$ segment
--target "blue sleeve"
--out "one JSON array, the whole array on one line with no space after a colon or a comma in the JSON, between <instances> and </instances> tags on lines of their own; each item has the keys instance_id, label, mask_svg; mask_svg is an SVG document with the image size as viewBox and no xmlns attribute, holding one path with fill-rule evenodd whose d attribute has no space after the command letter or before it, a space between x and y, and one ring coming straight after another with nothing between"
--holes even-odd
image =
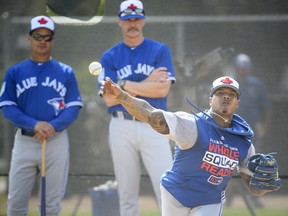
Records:
<instances>
[{"instance_id":1,"label":"blue sleeve","mask_svg":"<svg viewBox=\"0 0 288 216\"><path fill-rule=\"evenodd\" d=\"M106 78L104 77L109 77L113 82L117 82L118 81L117 76L117 72L116 74L117 69L113 66L113 59L112 59L110 54L106 53L102 56L101 60L102 70L101 74L99 74L98 79L98 88L101 87L101 82Z\"/></svg>"},{"instance_id":2,"label":"blue sleeve","mask_svg":"<svg viewBox=\"0 0 288 216\"><path fill-rule=\"evenodd\" d=\"M112 81L116 83L118 81L117 78L116 70L118 70L112 65L113 61L110 54L106 52L107 53L104 53L102 57L100 62L102 66L102 71L98 76L97 80L98 84L98 95L100 95L100 89L102 85L102 81L106 80L105 79L105 77L109 77Z\"/></svg>"},{"instance_id":3,"label":"blue sleeve","mask_svg":"<svg viewBox=\"0 0 288 216\"><path fill-rule=\"evenodd\" d=\"M50 121L49 122L54 128L56 132L58 132L62 131L67 128L77 119L79 112L83 105L79 90L78 85L74 71L71 68L71 71L69 79L69 85L65 98L65 109L58 114L60 115L58 115Z\"/></svg>"},{"instance_id":4,"label":"blue sleeve","mask_svg":"<svg viewBox=\"0 0 288 216\"><path fill-rule=\"evenodd\" d=\"M80 106L72 106L64 110L63 111L63 112L56 117L56 118L49 122L54 128L56 132L62 131L63 130L67 128L77 119L79 112L81 108Z\"/></svg>"},{"instance_id":5,"label":"blue sleeve","mask_svg":"<svg viewBox=\"0 0 288 216\"><path fill-rule=\"evenodd\" d=\"M159 67L163 67L163 66L167 67L170 72L174 75L174 70L172 57L171 52L168 46L167 45L163 45L161 48L160 52L159 53L157 61L156 68Z\"/></svg>"},{"instance_id":6,"label":"blue sleeve","mask_svg":"<svg viewBox=\"0 0 288 216\"><path fill-rule=\"evenodd\" d=\"M69 83L67 91L65 98L65 102L67 105L71 103L75 105L75 103L80 106L82 106L82 101L78 85L76 78L76 76L73 70L72 71L70 74L69 80L68 84Z\"/></svg>"},{"instance_id":7,"label":"blue sleeve","mask_svg":"<svg viewBox=\"0 0 288 216\"><path fill-rule=\"evenodd\" d=\"M176 77L175 77L173 61L172 56L170 49L167 45L164 45L162 48L161 52L159 54L159 58L157 63L156 68L161 67L167 67L168 72L170 72L169 76L173 84L176 80Z\"/></svg>"},{"instance_id":8,"label":"blue sleeve","mask_svg":"<svg viewBox=\"0 0 288 216\"><path fill-rule=\"evenodd\" d=\"M2 109L3 114L5 118L6 118L11 122L17 127L28 130L34 130L34 128L37 122L37 120L33 118L28 116L24 113L16 106L12 105L7 105L9 106L3 106Z\"/></svg>"}]
</instances>

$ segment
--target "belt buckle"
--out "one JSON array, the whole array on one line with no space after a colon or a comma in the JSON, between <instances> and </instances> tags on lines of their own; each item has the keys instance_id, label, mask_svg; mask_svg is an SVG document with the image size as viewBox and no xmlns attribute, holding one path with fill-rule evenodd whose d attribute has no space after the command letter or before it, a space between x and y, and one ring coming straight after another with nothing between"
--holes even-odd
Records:
<instances>
[{"instance_id":1,"label":"belt buckle","mask_svg":"<svg viewBox=\"0 0 288 216\"><path fill-rule=\"evenodd\" d=\"M120 119L125 119L124 114L123 112L119 111L117 111L117 117Z\"/></svg>"}]
</instances>

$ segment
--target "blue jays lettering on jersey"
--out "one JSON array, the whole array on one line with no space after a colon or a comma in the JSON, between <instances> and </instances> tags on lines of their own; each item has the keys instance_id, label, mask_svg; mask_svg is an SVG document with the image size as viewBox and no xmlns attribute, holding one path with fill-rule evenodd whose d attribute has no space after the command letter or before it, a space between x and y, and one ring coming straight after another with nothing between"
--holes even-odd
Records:
<instances>
[{"instance_id":1,"label":"blue jays lettering on jersey","mask_svg":"<svg viewBox=\"0 0 288 216\"><path fill-rule=\"evenodd\" d=\"M101 81L106 77L110 77L113 82L116 82L121 79L125 80L129 80L139 82L145 79L150 75L152 71L159 67L166 67L169 73L170 71L169 80L175 81L176 79L174 74L173 63L171 54L170 50L168 46L162 43L158 42L145 38L143 42L138 46L134 48L127 46L124 42L120 42L110 49L104 53L101 59L101 62L103 69L102 73L98 77L98 87L101 88ZM147 101L153 106L160 109L167 110L166 102L167 98L153 98L139 97L137 98L141 98ZM117 105L112 107L108 107L108 112L117 111L125 111L122 105Z\"/></svg>"},{"instance_id":2,"label":"blue jays lettering on jersey","mask_svg":"<svg viewBox=\"0 0 288 216\"><path fill-rule=\"evenodd\" d=\"M9 68L4 79L0 97L0 107L7 106L14 106L20 109L21 112L33 119L49 122L59 116L64 109L75 106L82 107L83 105L78 88L75 75L73 69L69 66L53 59L47 62L41 63L35 62L29 59L27 59Z\"/></svg>"},{"instance_id":3,"label":"blue jays lettering on jersey","mask_svg":"<svg viewBox=\"0 0 288 216\"><path fill-rule=\"evenodd\" d=\"M224 199L226 186L233 174L233 171L238 164L245 159L252 144L248 138L253 133L248 125L246 128L246 123L237 115L234 116L235 121L232 121L231 129L230 131L236 130L236 133L229 132L226 130L221 130L213 125L213 118L210 118L202 113L197 114L196 120L198 131L198 137L194 146L186 150L181 150L177 145L175 146L174 163L172 169L164 174L161 180L162 185L181 203L185 206L192 208L198 206L219 203ZM175 191L175 185L177 188Z\"/></svg>"}]
</instances>

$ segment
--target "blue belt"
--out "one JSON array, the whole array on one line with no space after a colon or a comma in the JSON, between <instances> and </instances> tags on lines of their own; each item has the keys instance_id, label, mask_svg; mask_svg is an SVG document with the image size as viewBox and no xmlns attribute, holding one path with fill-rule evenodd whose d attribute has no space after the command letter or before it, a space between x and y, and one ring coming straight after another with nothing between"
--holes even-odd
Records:
<instances>
[{"instance_id":1,"label":"blue belt","mask_svg":"<svg viewBox=\"0 0 288 216\"><path fill-rule=\"evenodd\" d=\"M130 120L141 121L139 120L128 113L127 112L119 111L112 111L111 114L113 117L121 119Z\"/></svg>"}]
</instances>

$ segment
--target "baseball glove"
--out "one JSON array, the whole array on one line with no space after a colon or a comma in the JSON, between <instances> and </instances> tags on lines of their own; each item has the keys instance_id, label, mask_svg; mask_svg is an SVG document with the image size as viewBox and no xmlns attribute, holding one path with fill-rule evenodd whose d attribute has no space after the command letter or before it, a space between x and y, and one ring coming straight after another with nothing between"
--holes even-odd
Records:
<instances>
[{"instance_id":1,"label":"baseball glove","mask_svg":"<svg viewBox=\"0 0 288 216\"><path fill-rule=\"evenodd\" d=\"M278 167L276 159L270 154L259 154L259 153L250 157L247 162L247 166L248 168L253 174L249 183L250 187L257 190L274 191L278 190L280 188L281 184L281 179L279 178Z\"/></svg>"}]
</instances>

